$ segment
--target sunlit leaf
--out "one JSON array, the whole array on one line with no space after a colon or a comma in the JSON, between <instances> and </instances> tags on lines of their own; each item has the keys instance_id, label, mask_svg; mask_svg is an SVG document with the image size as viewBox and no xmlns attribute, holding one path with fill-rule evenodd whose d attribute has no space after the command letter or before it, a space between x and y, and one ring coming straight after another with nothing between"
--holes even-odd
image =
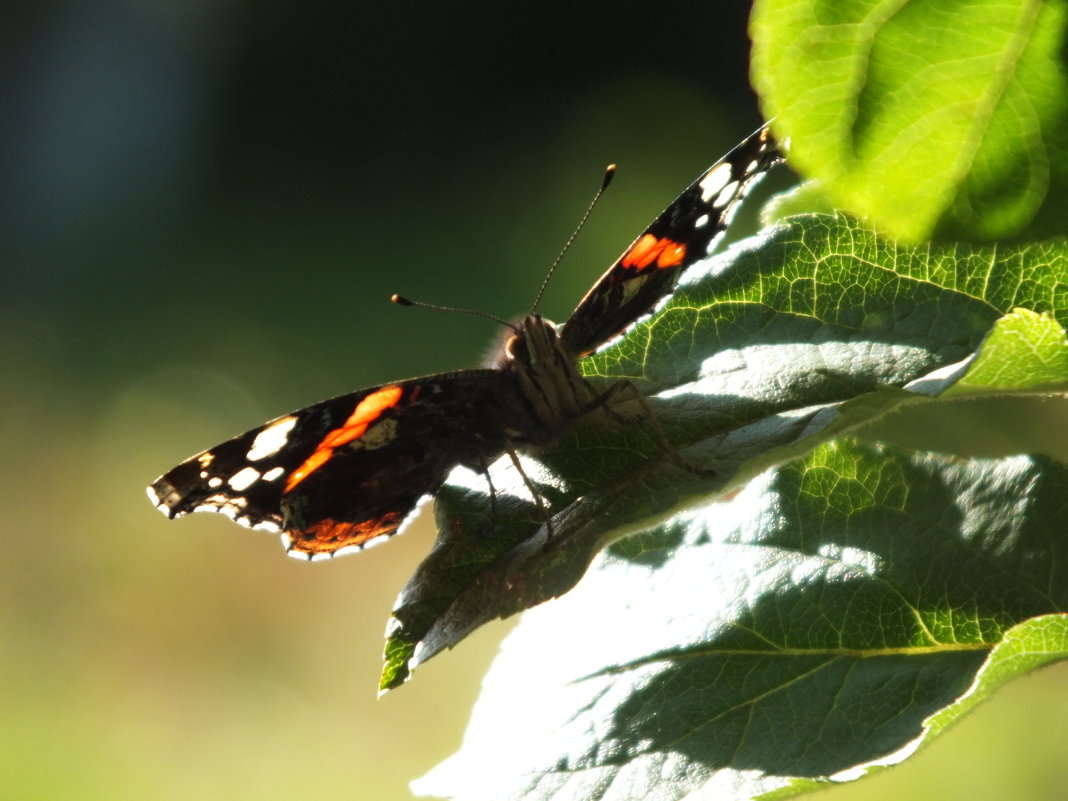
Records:
<instances>
[{"instance_id":1,"label":"sunlit leaf","mask_svg":"<svg viewBox=\"0 0 1068 801\"><path fill-rule=\"evenodd\" d=\"M1061 232L1068 201L1068 87L1063 60L1065 2L889 3L866 0L759 0L755 5L750 27L754 43L752 77L769 117L775 116L777 133L791 135L791 162L806 177L817 178L833 206L870 218L880 229L914 241L928 236L978 240Z\"/></svg>"},{"instance_id":2,"label":"sunlit leaf","mask_svg":"<svg viewBox=\"0 0 1068 801\"><path fill-rule=\"evenodd\" d=\"M744 799L775 791L790 795L821 782L854 778L875 765L897 762L997 685L1040 664L1067 656L1068 532L1068 469L1044 457L967 461L839 440L760 476L730 502L712 503L682 514L655 536L630 537L601 556L575 591L524 616L490 671L461 751L417 784L418 791L468 801L502 798L563 801L607 797L624 801L654 797Z\"/></svg>"}]
</instances>

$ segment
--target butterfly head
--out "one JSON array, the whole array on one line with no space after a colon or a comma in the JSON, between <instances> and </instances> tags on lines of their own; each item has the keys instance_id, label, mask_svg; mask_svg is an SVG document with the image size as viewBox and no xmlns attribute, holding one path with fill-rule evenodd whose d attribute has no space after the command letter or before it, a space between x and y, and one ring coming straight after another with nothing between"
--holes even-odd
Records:
<instances>
[{"instance_id":1,"label":"butterfly head","mask_svg":"<svg viewBox=\"0 0 1068 801\"><path fill-rule=\"evenodd\" d=\"M531 313L518 320L505 340L496 363L502 368L516 363L526 365L536 370L554 361L559 341L556 324L536 313Z\"/></svg>"}]
</instances>

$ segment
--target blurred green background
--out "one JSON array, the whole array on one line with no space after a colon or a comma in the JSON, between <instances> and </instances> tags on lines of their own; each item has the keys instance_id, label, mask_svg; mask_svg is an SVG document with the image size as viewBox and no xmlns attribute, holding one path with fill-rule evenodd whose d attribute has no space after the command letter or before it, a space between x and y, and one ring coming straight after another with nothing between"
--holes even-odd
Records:
<instances>
[{"instance_id":1,"label":"blurred green background","mask_svg":"<svg viewBox=\"0 0 1068 801\"><path fill-rule=\"evenodd\" d=\"M457 747L482 675L508 625L495 624L418 671L412 684L375 701L383 627L396 592L432 541L429 515L391 544L354 558L310 565L284 558L277 539L208 514L170 524L149 505L142 487L180 459L280 413L363 385L476 364L496 332L480 321L390 306L390 292L509 316L523 312L610 160L622 165L616 183L558 275L542 308L560 320L613 257L687 182L760 122L747 81L746 5L692 2L561 5L462 3L220 2L49 0L0 11L0 236L3 258L0 322L5 559L0 564L0 799L405 799L408 783ZM914 762L857 786L830 791L835 798L1063 798L1064 670L1057 668L1019 682ZM971 404L889 420L882 433L901 442L992 454L1034 449L1068 458L1064 403Z\"/></svg>"}]
</instances>

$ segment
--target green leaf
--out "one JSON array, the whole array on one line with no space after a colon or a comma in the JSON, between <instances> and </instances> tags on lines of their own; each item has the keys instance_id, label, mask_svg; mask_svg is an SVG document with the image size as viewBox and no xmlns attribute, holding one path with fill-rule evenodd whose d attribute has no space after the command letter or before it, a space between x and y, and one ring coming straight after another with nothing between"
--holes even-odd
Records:
<instances>
[{"instance_id":1,"label":"green leaf","mask_svg":"<svg viewBox=\"0 0 1068 801\"><path fill-rule=\"evenodd\" d=\"M491 470L495 497L481 476L459 471L437 497L439 541L397 601L390 629L382 689L403 683L413 666L453 645L482 623L520 611L571 590L600 550L627 534L657 529L677 513L733 492L755 475L907 403L931 403L966 376L968 392L998 394L1068 386L1068 362L1051 327L1064 325L1068 312L1063 276L1068 272L1068 245L1061 241L1002 247L939 246L905 247L882 238L842 215L799 217L694 269L665 308L611 347L580 362L593 385L604 389L623 378L629 383L612 404L612 413L594 412L581 419L550 449L523 457L525 466L551 516L553 533L508 459ZM1027 379L1021 352L1041 366L1039 385ZM631 388L641 392L658 425L654 426ZM657 427L672 445L669 453L657 436Z\"/></svg>"},{"instance_id":2,"label":"green leaf","mask_svg":"<svg viewBox=\"0 0 1068 801\"><path fill-rule=\"evenodd\" d=\"M753 80L779 136L791 135L791 164L806 177L817 178L832 205L868 218L878 227L901 238L916 240L935 234L943 238L982 240L1025 235L1032 237L1062 232L1068 201L1068 90L1063 61L1066 4L1061 0L1013 2L1005 0L977 3L798 0L757 0L752 16Z\"/></svg>"},{"instance_id":3,"label":"green leaf","mask_svg":"<svg viewBox=\"0 0 1068 801\"><path fill-rule=\"evenodd\" d=\"M952 387L947 390L947 395L996 392L1000 390L1025 391L1068 391L1065 379L1068 374L1068 337L1063 327L1048 315L1035 313L1026 309L1018 309L999 320L964 376Z\"/></svg>"},{"instance_id":4,"label":"green leaf","mask_svg":"<svg viewBox=\"0 0 1068 801\"><path fill-rule=\"evenodd\" d=\"M970 688L957 702L933 716L925 722L926 734L931 735L940 733L1011 679L1051 663L1068 658L1068 614L1055 614L1035 617L1009 629L992 652Z\"/></svg>"},{"instance_id":5,"label":"green leaf","mask_svg":"<svg viewBox=\"0 0 1068 801\"><path fill-rule=\"evenodd\" d=\"M657 533L621 541L597 560L583 583L567 597L528 613L507 640L488 675L462 750L417 783L416 791L465 801L610 798L626 801L652 797L736 799L795 794L820 783L857 777L875 765L897 762L999 684L1040 664L1068 656L1068 529L1068 469L1044 457L967 461L839 440L760 476L729 502L708 504L680 515Z\"/></svg>"}]
</instances>

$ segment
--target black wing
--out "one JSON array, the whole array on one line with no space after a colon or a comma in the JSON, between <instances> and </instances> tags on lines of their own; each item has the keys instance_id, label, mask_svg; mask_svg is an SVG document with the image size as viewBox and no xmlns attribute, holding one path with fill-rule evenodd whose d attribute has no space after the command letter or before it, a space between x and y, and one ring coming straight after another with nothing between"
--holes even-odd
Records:
<instances>
[{"instance_id":1,"label":"black wing","mask_svg":"<svg viewBox=\"0 0 1068 801\"><path fill-rule=\"evenodd\" d=\"M422 497L440 487L449 471L459 463L479 468L505 450L508 431L530 425L512 375L494 369L437 375L370 388L328 400L279 418L188 459L157 479L148 489L150 500L171 518L201 511L221 512L244 526L281 532L291 554L313 559L362 548L378 539L394 534Z\"/></svg>"},{"instance_id":2,"label":"black wing","mask_svg":"<svg viewBox=\"0 0 1068 801\"><path fill-rule=\"evenodd\" d=\"M576 357L591 352L630 326L673 290L683 271L709 254L727 227L738 205L758 178L782 159L766 124L750 136L703 174L662 212L595 284L577 306L562 329L561 338L566 350Z\"/></svg>"}]
</instances>

